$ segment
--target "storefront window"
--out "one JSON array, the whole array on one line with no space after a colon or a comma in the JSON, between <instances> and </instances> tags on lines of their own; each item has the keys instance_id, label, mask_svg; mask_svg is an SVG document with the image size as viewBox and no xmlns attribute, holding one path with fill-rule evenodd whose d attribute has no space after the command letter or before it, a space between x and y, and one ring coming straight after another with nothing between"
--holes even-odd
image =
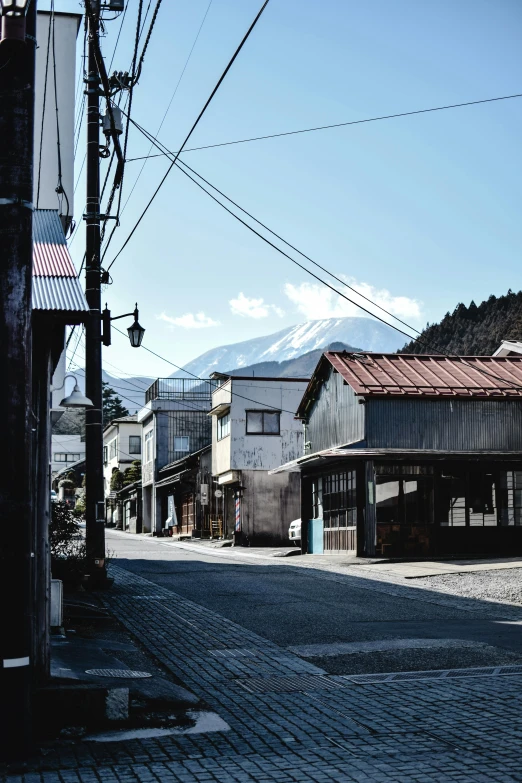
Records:
<instances>
[{"instance_id":1,"label":"storefront window","mask_svg":"<svg viewBox=\"0 0 522 783\"><path fill-rule=\"evenodd\" d=\"M509 471L500 471L499 482L499 504L500 508L499 519L500 526L518 526L522 525L522 471Z\"/></svg>"},{"instance_id":2,"label":"storefront window","mask_svg":"<svg viewBox=\"0 0 522 783\"><path fill-rule=\"evenodd\" d=\"M356 493L356 472L354 470L323 476L323 488L322 495L324 528L330 528L356 527L357 518Z\"/></svg>"}]
</instances>

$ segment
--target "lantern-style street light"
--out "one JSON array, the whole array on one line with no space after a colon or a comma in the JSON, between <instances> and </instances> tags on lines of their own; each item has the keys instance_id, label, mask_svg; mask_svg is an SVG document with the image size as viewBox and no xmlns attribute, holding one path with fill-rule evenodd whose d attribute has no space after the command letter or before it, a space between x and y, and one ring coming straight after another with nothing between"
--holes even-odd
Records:
<instances>
[{"instance_id":1,"label":"lantern-style street light","mask_svg":"<svg viewBox=\"0 0 522 783\"><path fill-rule=\"evenodd\" d=\"M29 0L0 0L0 5L2 17L1 34L1 40L11 40L25 42L26 30L26 23L25 16Z\"/></svg>"},{"instance_id":2,"label":"lantern-style street light","mask_svg":"<svg viewBox=\"0 0 522 783\"><path fill-rule=\"evenodd\" d=\"M111 313L107 306L102 312L102 322L103 326L102 341L103 345L107 346L111 346L111 322L118 319L130 316L134 316L134 322L127 330L131 346L135 348L139 348L142 342L145 330L138 322L139 314L137 303L135 309L132 313L125 314L115 317L111 317Z\"/></svg>"}]
</instances>

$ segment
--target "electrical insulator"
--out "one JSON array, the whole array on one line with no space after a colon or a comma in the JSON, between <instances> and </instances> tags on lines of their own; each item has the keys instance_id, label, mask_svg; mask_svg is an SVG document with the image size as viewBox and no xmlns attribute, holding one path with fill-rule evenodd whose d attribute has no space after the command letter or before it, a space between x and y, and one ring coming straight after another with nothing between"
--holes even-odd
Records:
<instances>
[{"instance_id":1,"label":"electrical insulator","mask_svg":"<svg viewBox=\"0 0 522 783\"><path fill-rule=\"evenodd\" d=\"M112 108L112 115L114 123L114 131L111 117L111 113L108 109L103 117L102 123L103 133L108 137L115 135L120 135L123 131L122 111L118 107L114 106Z\"/></svg>"}]
</instances>

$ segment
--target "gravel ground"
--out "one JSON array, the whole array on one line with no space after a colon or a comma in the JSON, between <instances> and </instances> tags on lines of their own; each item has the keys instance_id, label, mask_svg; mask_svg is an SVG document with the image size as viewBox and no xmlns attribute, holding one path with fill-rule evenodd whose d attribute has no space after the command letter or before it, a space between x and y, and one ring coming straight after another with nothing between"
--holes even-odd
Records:
<instances>
[{"instance_id":1,"label":"gravel ground","mask_svg":"<svg viewBox=\"0 0 522 783\"><path fill-rule=\"evenodd\" d=\"M486 571L444 575L415 579L415 586L425 587L429 589L460 596L493 601L518 605L522 605L522 569L508 569L499 571Z\"/></svg>"}]
</instances>

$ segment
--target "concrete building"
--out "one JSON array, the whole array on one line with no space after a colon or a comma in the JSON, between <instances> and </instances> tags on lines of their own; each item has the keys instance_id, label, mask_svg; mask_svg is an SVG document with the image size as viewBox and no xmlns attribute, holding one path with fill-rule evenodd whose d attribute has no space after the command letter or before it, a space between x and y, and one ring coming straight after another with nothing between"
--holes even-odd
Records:
<instances>
[{"instance_id":1,"label":"concrete building","mask_svg":"<svg viewBox=\"0 0 522 783\"><path fill-rule=\"evenodd\" d=\"M211 394L217 383L207 379L159 378L146 391L144 407L138 413L137 418L142 426L143 444L142 475L142 501L143 505L142 516L143 532L151 532L161 534L166 526L168 513L162 501L163 493L155 491L160 469L192 454L211 444L211 423L208 416L211 406Z\"/></svg>"},{"instance_id":2,"label":"concrete building","mask_svg":"<svg viewBox=\"0 0 522 783\"><path fill-rule=\"evenodd\" d=\"M288 542L288 529L290 522L300 517L300 476L291 473L272 476L269 471L284 463L295 459L304 453L303 426L294 416L308 383L307 379L279 378L257 378L234 376L220 376L221 384L212 396L212 473L222 493L221 508L216 510L222 521L224 536L231 537L236 531L236 539L246 545L280 545Z\"/></svg>"},{"instance_id":3,"label":"concrete building","mask_svg":"<svg viewBox=\"0 0 522 783\"><path fill-rule=\"evenodd\" d=\"M114 471L118 470L123 473L131 466L132 462L137 460L141 461L142 447L142 427L135 414L112 420L104 429L103 438L104 485L106 504L106 524L114 524L118 527L122 527L122 515L120 505L117 501L116 493L111 487L111 479Z\"/></svg>"}]
</instances>

